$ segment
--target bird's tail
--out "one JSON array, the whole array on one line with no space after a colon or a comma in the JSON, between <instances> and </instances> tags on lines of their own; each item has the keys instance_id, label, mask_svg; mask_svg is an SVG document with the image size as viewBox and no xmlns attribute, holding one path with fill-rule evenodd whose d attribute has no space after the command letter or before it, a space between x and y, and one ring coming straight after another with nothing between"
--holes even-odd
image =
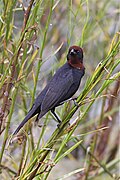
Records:
<instances>
[{"instance_id":1,"label":"bird's tail","mask_svg":"<svg viewBox=\"0 0 120 180\"><path fill-rule=\"evenodd\" d=\"M27 122L30 118L32 118L36 113L37 115L36 110L37 109L32 108L28 113L24 119L13 133L13 135L16 135L20 130Z\"/></svg>"}]
</instances>

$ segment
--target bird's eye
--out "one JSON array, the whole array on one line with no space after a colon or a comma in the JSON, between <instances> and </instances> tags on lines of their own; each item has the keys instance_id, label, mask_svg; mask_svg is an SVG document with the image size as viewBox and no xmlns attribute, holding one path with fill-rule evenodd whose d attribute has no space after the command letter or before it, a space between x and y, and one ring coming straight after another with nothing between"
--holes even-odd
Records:
<instances>
[{"instance_id":1,"label":"bird's eye","mask_svg":"<svg viewBox=\"0 0 120 180\"><path fill-rule=\"evenodd\" d=\"M80 52L78 49L77 53L79 54Z\"/></svg>"}]
</instances>

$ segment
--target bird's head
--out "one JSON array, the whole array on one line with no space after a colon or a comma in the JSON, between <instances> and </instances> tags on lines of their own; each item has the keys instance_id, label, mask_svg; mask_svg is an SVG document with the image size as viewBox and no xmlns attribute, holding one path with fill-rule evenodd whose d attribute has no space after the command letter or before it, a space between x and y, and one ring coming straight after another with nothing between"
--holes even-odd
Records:
<instances>
[{"instance_id":1,"label":"bird's head","mask_svg":"<svg viewBox=\"0 0 120 180\"><path fill-rule=\"evenodd\" d=\"M83 52L82 48L81 48L78 46L74 46L76 45L72 46L69 48L69 50L67 56L68 63L73 67L80 69L83 69L84 68L83 63Z\"/></svg>"}]
</instances>

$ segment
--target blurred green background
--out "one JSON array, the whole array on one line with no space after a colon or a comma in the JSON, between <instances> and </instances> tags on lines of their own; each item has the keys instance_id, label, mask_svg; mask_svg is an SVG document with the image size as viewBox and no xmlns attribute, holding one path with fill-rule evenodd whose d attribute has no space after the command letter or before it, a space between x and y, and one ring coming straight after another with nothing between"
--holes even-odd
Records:
<instances>
[{"instance_id":1,"label":"blurred green background","mask_svg":"<svg viewBox=\"0 0 120 180\"><path fill-rule=\"evenodd\" d=\"M71 45L78 45L82 47L84 52L84 64L86 73L82 80L81 85L75 97L79 96L83 89L88 78L92 76L99 63L108 55L114 44L119 42L119 30L120 26L119 17L119 0L109 0L100 1L96 0L51 0L27 1L15 0L11 1L5 0L1 0L0 7L0 97L0 148L1 152L0 159L0 178L5 180L10 179L25 179L24 172L28 175L26 170L29 166L31 156L36 157L34 150L43 148L47 140L49 140L57 126L57 122L53 121L53 117L50 112L39 121L39 125L35 126L33 119L25 128L27 132L30 128L30 134L26 137L23 132L10 144L11 135L22 120L30 108L35 98L43 89L56 70L66 62L66 57L68 49ZM49 164L54 164L54 158L61 146L61 143L64 137L64 132L51 151L47 163L48 167L42 167L43 172L33 179L47 179L54 180L58 178L72 180L93 179L97 180L102 179L110 180L119 178L119 160L120 156L119 145L119 127L120 123L119 118L119 98L120 80L117 76L112 84L108 85L95 101L87 113L83 121L78 126L72 135L76 138L83 141L81 146L78 146L58 163L52 170ZM74 123L76 119L80 117L85 112L87 105L91 100L93 93L96 94L108 76L111 71L111 76L120 71L119 56L118 48L115 55L111 56L111 63L108 69L104 67L105 76L102 76L99 82L89 93L85 104L81 106L70 120L70 123ZM62 120L67 116L74 104L69 102L55 110ZM74 145L75 141L71 138L62 151L63 154L65 152ZM117 64L113 71L111 70L115 63ZM51 174L45 175L51 171ZM67 178L62 176L66 174ZM77 173L73 171L77 169Z\"/></svg>"}]
</instances>

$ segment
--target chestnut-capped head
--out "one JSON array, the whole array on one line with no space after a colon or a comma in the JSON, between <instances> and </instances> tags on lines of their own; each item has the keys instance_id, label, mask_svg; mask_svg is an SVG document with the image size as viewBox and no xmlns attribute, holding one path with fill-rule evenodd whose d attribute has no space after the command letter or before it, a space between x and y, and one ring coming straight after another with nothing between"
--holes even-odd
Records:
<instances>
[{"instance_id":1,"label":"chestnut-capped head","mask_svg":"<svg viewBox=\"0 0 120 180\"><path fill-rule=\"evenodd\" d=\"M81 48L78 46L74 46L76 45L72 46L69 48L69 50L67 56L68 63L73 67L81 69L83 68L83 52L82 48Z\"/></svg>"}]
</instances>

